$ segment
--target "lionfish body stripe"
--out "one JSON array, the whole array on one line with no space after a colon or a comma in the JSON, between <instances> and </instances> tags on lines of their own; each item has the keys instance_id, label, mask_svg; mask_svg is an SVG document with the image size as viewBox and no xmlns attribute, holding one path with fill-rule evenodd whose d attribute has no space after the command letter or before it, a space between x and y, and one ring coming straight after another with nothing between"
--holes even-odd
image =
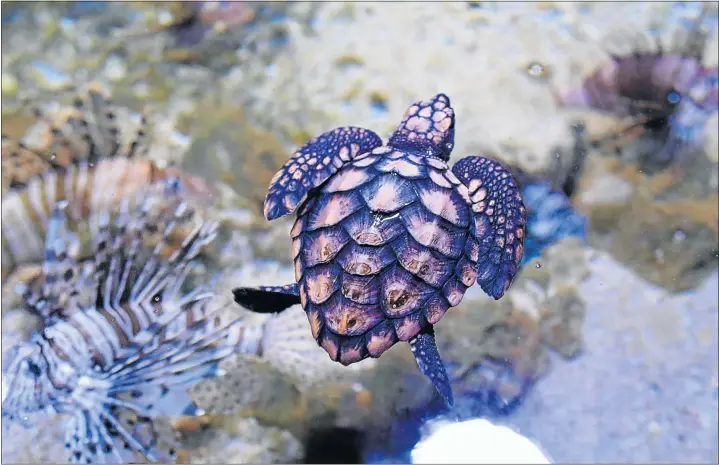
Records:
<instances>
[{"instance_id":1,"label":"lionfish body stripe","mask_svg":"<svg viewBox=\"0 0 719 465\"><path fill-rule=\"evenodd\" d=\"M176 178L186 191L187 197L199 206L207 206L215 190L203 180L184 174L173 168L160 168L152 161L143 157L149 148L146 142L148 137L147 120L143 114L135 122L126 109L113 106L109 98L92 84L85 94L78 94L72 108L45 112L38 109L39 121L30 127L20 139L15 141L3 137L2 158L3 177L2 214L3 251L2 278L6 277L18 266L40 261L43 242L50 213L58 201L67 201L67 217L74 221L86 220L91 214L115 207L145 186L170 178ZM128 117L119 118L120 113Z\"/></svg>"},{"instance_id":2,"label":"lionfish body stripe","mask_svg":"<svg viewBox=\"0 0 719 465\"><path fill-rule=\"evenodd\" d=\"M139 453L149 460L171 460L172 456L156 448L152 420L169 394L177 395L198 381L219 374L218 362L237 352L260 352L260 334L240 320L225 321L219 308L208 304L214 294L204 285L187 290L186 279L203 247L214 241L216 225L196 217L193 209L181 198L175 180L167 180L137 193L132 202L125 199L117 217L102 209L91 214L93 255L82 264L74 258L71 249L77 245L77 238L67 226L70 213L69 202L58 202L48 216L47 235L40 287L26 290L25 301L46 319L44 329L13 349L3 366L6 385L2 406L3 418L24 420L44 412L66 413L72 417L66 434L66 445L73 463L135 462L134 454ZM177 228L190 230L180 247L169 257L163 254L164 242ZM146 235L158 232L164 236L155 246L145 243Z\"/></svg>"},{"instance_id":3,"label":"lionfish body stripe","mask_svg":"<svg viewBox=\"0 0 719 465\"><path fill-rule=\"evenodd\" d=\"M91 212L115 207L126 196L137 192L145 186L162 180L165 174L156 169L149 160L130 160L118 158L105 160L90 168L86 161L59 171L49 171L30 180L26 188L19 190L12 190L4 195L2 201L2 220L3 246L9 253L8 264L3 264L3 271L14 265L40 260L49 217L53 207L58 202L67 200L68 206L67 216L73 221L79 221L88 217Z\"/></svg>"}]
</instances>

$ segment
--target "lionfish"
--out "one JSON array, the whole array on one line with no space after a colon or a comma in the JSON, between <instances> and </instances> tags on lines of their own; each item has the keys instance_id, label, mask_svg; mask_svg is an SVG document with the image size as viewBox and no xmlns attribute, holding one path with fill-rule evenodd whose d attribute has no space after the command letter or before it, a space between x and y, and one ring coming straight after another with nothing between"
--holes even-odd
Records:
<instances>
[{"instance_id":1,"label":"lionfish","mask_svg":"<svg viewBox=\"0 0 719 465\"><path fill-rule=\"evenodd\" d=\"M150 460L172 460L170 453L161 456L154 448L152 418L162 413L161 402L202 379L218 375L217 362L243 349L241 320L222 321L219 307L208 305L213 294L205 284L187 290L186 280L201 250L214 239L216 224L198 219L190 205L179 197L178 180L171 178L137 194L135 205L126 196L115 215L104 209L91 214L89 221L92 226L92 259L77 260L78 237L67 227L69 201L55 203L48 222L42 273L37 282L19 287L26 304L46 319L44 329L10 350L4 363L2 414L4 420L17 420L31 425L42 412L70 415L65 444L73 463L128 462L137 451ZM167 238L180 227L188 230L181 245L166 256ZM185 413L199 413L188 401ZM148 245L148 236L160 236L154 245ZM164 202L158 213L157 200Z\"/></svg>"},{"instance_id":2,"label":"lionfish","mask_svg":"<svg viewBox=\"0 0 719 465\"><path fill-rule=\"evenodd\" d=\"M91 84L85 93L76 94L72 108L62 108L52 111L34 110L39 122L30 127L18 141L3 136L2 156L2 275L4 279L19 266L40 262L52 208L57 202L67 201L66 215L73 221L84 220L92 213L117 204L129 194L135 193L144 187L171 177L181 184L189 198L201 205L212 195L212 190L204 180L182 174L173 168L162 168L145 157L149 148L147 141L147 117L143 114L134 119L127 109L115 106L98 86Z\"/></svg>"},{"instance_id":3,"label":"lionfish","mask_svg":"<svg viewBox=\"0 0 719 465\"><path fill-rule=\"evenodd\" d=\"M650 136L642 140L650 144L642 155L663 164L682 157L687 148L696 146L709 119L719 108L719 84L717 67L705 67L702 56L708 33L707 27L703 23L712 6L704 6L701 13L693 23L684 37L678 33L671 48L665 50L659 38L655 35L655 49L651 51L641 51L638 43L631 54L625 55L610 53L611 61L585 78L582 86L566 93L553 92L558 105L585 107L631 119L631 123L617 132L597 138L592 142L595 147L624 138L630 139L643 135Z\"/></svg>"}]
</instances>

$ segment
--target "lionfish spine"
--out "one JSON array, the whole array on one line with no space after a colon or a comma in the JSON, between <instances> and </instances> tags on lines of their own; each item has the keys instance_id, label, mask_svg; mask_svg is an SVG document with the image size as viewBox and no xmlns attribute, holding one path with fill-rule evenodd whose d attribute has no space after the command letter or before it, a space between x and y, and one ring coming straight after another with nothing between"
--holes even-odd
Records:
<instances>
[{"instance_id":1,"label":"lionfish spine","mask_svg":"<svg viewBox=\"0 0 719 465\"><path fill-rule=\"evenodd\" d=\"M117 207L121 200L140 191L147 186L168 178L168 173L159 169L149 160L133 160L122 158L115 158L93 163L83 161L58 170L51 170L28 181L25 189L12 190L4 195L2 201L2 246L9 256L2 268L8 268L18 264L39 260L45 238L47 234L46 226L53 207L58 202L67 201L67 215L71 220L76 221L86 218L93 213Z\"/></svg>"},{"instance_id":2,"label":"lionfish spine","mask_svg":"<svg viewBox=\"0 0 719 465\"><path fill-rule=\"evenodd\" d=\"M125 412L148 420L160 412L158 406L170 391L183 389L202 379L219 374L218 361L247 347L243 344L244 324L239 320L224 321L219 308L208 305L213 293L204 284L187 290L187 278L203 248L215 239L217 224L196 217L194 209L179 197L180 189L175 179L169 179L122 200L118 215L102 209L90 216L94 255L83 268L72 256L71 249L77 246L77 239L67 226L69 201L57 202L49 218L40 292L28 291L25 300L47 317L44 332L35 334L30 341L19 345L5 372L8 382L8 395L3 401L3 415L16 418L47 409L70 414L72 418L66 439L72 462L127 462L118 443L154 461L159 458L151 443L143 442L133 427L122 423L120 413ZM168 256L165 251L169 238L178 229L189 230L181 245ZM147 240L159 234L160 240L153 246Z\"/></svg>"}]
</instances>

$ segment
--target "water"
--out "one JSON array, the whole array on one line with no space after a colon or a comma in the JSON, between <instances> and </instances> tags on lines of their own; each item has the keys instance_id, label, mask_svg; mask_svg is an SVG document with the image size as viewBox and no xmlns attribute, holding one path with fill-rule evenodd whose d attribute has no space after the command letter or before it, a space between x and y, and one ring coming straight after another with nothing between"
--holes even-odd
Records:
<instances>
[{"instance_id":1,"label":"water","mask_svg":"<svg viewBox=\"0 0 719 465\"><path fill-rule=\"evenodd\" d=\"M207 214L219 222L217 252L208 254L186 280L189 288L206 279L219 295L213 302L224 317L244 319L262 339L266 353L222 366L228 376L200 382L188 397L177 398L180 413L192 414L191 397L232 391L233 396L204 400L229 412L227 421L214 410L199 418L177 416L134 425L132 431L189 462L226 461L230 463L297 462L308 456L374 463L406 463L414 446L428 434L423 425L434 419L466 420L481 417L509 427L533 441L555 462L716 462L719 323L717 259L719 226L716 184L719 155L715 74L667 89L647 89L647 78L627 91L634 105L628 118L613 104L605 107L581 94L583 82L615 53L631 55L634 43L652 46L651 34L676 54L703 51L703 67L716 67L717 12L701 2L660 3L346 3L248 4L249 12L226 8L204 22L176 4L78 3L3 4L3 132L17 138L31 123L30 104L57 101L72 106L67 84L83 87L93 78L123 110L93 114L90 126L106 118L117 123L121 133L137 135L140 108L149 118L147 151L138 149L135 160L153 160L154 168L98 179L93 196L144 181L146 174L177 170L196 177L186 184L189 193L208 193ZM270 316L245 313L231 299L234 286L285 285L294 280L292 216L267 223L261 205L273 175L303 142L337 126L364 126L387 140L410 103L441 92L450 96L456 117L452 163L470 154L498 159L517 174L529 219L522 268L506 295L496 302L475 286L435 326L440 352L453 381L455 406L448 410L422 375L404 342L379 357L345 367L330 362L323 349L314 344L309 323L299 317L279 331ZM35 127L26 143L40 154L3 155L3 230L43 223L42 214L5 215L12 209L51 203L46 197L9 197L7 193L23 191L26 173L53 172L85 144L83 125L68 108L58 129L76 135L69 143L47 146L52 130ZM63 436L69 418L48 413L32 431L3 417L3 460L27 463L66 462ZM43 249L27 253L35 257L10 272L3 263L3 335L14 342L40 330L35 322L7 310L27 308L11 289L32 289ZM85 246L91 234L81 208L77 234ZM304 351L278 361L278 346ZM585 129L581 135L571 129L579 118ZM667 107L680 109L673 114L651 113ZM163 299L150 299L158 316ZM5 180L6 168L17 182L10 187ZM103 160L90 159L85 166L96 169ZM15 342L3 343L3 359Z\"/></svg>"}]
</instances>

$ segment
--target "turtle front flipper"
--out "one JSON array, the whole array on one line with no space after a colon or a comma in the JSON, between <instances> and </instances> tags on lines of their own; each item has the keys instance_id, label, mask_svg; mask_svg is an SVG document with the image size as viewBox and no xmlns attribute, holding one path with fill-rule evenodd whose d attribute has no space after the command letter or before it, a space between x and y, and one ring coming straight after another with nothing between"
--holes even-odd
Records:
<instances>
[{"instance_id":1,"label":"turtle front flipper","mask_svg":"<svg viewBox=\"0 0 719 465\"><path fill-rule=\"evenodd\" d=\"M368 152L382 145L382 139L372 131L357 127L341 127L325 133L308 142L292 155L290 159L275 175L270 183L269 190L264 205L264 213L267 220L272 220L293 212L307 197L311 189L319 187L344 165L359 154Z\"/></svg>"},{"instance_id":2,"label":"turtle front flipper","mask_svg":"<svg viewBox=\"0 0 719 465\"><path fill-rule=\"evenodd\" d=\"M526 231L526 211L518 185L509 171L498 162L481 156L469 156L460 160L453 166L452 171L465 185L468 189L474 217L470 227L472 234L477 241L478 250L470 251L470 255L477 258L478 268L477 282L486 293L496 299L501 298L512 282L517 272L523 256L523 243Z\"/></svg>"},{"instance_id":3,"label":"turtle front flipper","mask_svg":"<svg viewBox=\"0 0 719 465\"><path fill-rule=\"evenodd\" d=\"M296 283L283 286L262 286L254 288L244 287L234 289L233 292L235 302L244 308L257 313L279 313L299 303L300 305L299 288Z\"/></svg>"},{"instance_id":4,"label":"turtle front flipper","mask_svg":"<svg viewBox=\"0 0 719 465\"><path fill-rule=\"evenodd\" d=\"M410 347L420 370L432 383L436 389L450 407L453 405L453 396L450 381L436 345L433 327L429 326L424 329L416 336L409 340Z\"/></svg>"}]
</instances>

